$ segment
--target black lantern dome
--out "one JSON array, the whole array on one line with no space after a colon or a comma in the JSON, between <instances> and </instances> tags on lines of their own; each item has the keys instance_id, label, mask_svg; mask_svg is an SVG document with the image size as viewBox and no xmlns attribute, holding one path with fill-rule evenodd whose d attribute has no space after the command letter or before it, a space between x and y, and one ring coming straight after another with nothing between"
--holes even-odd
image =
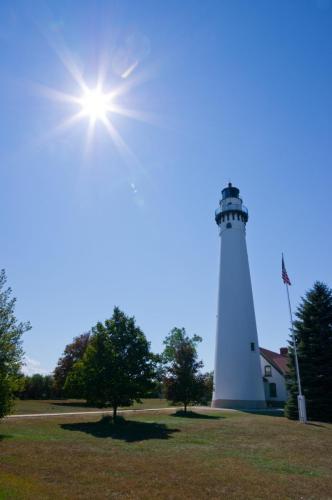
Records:
<instances>
[{"instance_id":1,"label":"black lantern dome","mask_svg":"<svg viewBox=\"0 0 332 500\"><path fill-rule=\"evenodd\" d=\"M232 183L229 183L227 187L222 190L222 199L229 198L239 198L239 196L240 190L237 188L232 186Z\"/></svg>"},{"instance_id":2,"label":"black lantern dome","mask_svg":"<svg viewBox=\"0 0 332 500\"><path fill-rule=\"evenodd\" d=\"M242 221L246 224L248 220L248 211L246 207L242 204L242 199L239 197L240 191L238 188L233 186L230 182L227 187L222 190L222 199L220 200L219 207L215 213L215 220L218 225L226 221L233 220L237 219Z\"/></svg>"}]
</instances>

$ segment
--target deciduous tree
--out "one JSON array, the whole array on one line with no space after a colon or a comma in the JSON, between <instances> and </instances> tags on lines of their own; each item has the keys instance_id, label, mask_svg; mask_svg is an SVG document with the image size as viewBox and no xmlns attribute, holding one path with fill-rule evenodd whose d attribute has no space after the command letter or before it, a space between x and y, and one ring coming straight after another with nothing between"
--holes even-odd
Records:
<instances>
[{"instance_id":1,"label":"deciduous tree","mask_svg":"<svg viewBox=\"0 0 332 500\"><path fill-rule=\"evenodd\" d=\"M150 345L141 329L135 325L135 318L127 316L116 306L112 317L103 323L98 323L92 330L89 343L82 360L75 364L73 369L67 378L65 387L73 395L86 398L89 403L100 407L111 406L113 410L113 417L115 420L118 407L122 405L132 405L134 401L138 401L153 387L154 365L154 357L150 350Z\"/></svg>"},{"instance_id":2,"label":"deciduous tree","mask_svg":"<svg viewBox=\"0 0 332 500\"><path fill-rule=\"evenodd\" d=\"M199 402L202 404L206 405L210 405L212 400L213 388L213 371L211 372L207 372L202 374L202 386L203 384L201 398Z\"/></svg>"},{"instance_id":3,"label":"deciduous tree","mask_svg":"<svg viewBox=\"0 0 332 500\"><path fill-rule=\"evenodd\" d=\"M197 335L193 335L191 338L187 336L185 328L174 327L166 337L163 343L165 347L162 356L164 363L166 364L174 361L176 354L178 348L185 342L191 345L196 351L198 343L202 341L201 337Z\"/></svg>"},{"instance_id":4,"label":"deciduous tree","mask_svg":"<svg viewBox=\"0 0 332 500\"><path fill-rule=\"evenodd\" d=\"M29 323L19 323L16 318L14 312L16 299L12 297L12 292L11 288L6 288L6 275L4 269L0 273L0 418L9 413L11 409L15 393L19 388L21 379L20 374L22 363L23 352L22 347L22 334L31 328Z\"/></svg>"},{"instance_id":5,"label":"deciduous tree","mask_svg":"<svg viewBox=\"0 0 332 500\"><path fill-rule=\"evenodd\" d=\"M50 399L55 396L54 383L53 377L50 375L44 375L36 373L30 376L25 376L23 379L23 386L19 393L19 397L22 399Z\"/></svg>"},{"instance_id":6,"label":"deciduous tree","mask_svg":"<svg viewBox=\"0 0 332 500\"><path fill-rule=\"evenodd\" d=\"M67 376L73 368L74 364L81 360L86 350L89 341L90 333L88 332L80 335L74 338L73 341L66 346L63 355L59 359L56 367L54 371L54 385L56 392L58 396L62 396L64 393L64 388Z\"/></svg>"},{"instance_id":7,"label":"deciduous tree","mask_svg":"<svg viewBox=\"0 0 332 500\"><path fill-rule=\"evenodd\" d=\"M166 347L164 353L164 359L169 360L166 368L165 385L166 398L174 403L183 403L185 413L187 410L187 406L191 403L199 403L203 397L204 391L204 376L198 372L203 366L202 361L198 361L196 345L201 339L197 335L191 338L186 335L185 329L174 328L166 339L164 343Z\"/></svg>"}]
</instances>

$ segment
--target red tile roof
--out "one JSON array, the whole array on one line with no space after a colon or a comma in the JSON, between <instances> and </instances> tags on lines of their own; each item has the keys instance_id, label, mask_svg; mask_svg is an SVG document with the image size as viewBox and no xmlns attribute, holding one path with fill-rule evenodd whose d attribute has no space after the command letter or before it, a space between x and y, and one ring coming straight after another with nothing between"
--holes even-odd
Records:
<instances>
[{"instance_id":1,"label":"red tile roof","mask_svg":"<svg viewBox=\"0 0 332 500\"><path fill-rule=\"evenodd\" d=\"M287 374L288 368L288 356L277 353L264 348L260 348L260 352L267 361L273 366L283 375Z\"/></svg>"}]
</instances>

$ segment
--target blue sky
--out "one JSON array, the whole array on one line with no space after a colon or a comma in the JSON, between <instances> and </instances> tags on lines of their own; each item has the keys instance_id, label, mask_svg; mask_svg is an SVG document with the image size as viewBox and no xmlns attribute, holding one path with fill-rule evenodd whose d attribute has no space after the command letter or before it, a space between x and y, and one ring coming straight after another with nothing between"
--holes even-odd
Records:
<instances>
[{"instance_id":1,"label":"blue sky","mask_svg":"<svg viewBox=\"0 0 332 500\"><path fill-rule=\"evenodd\" d=\"M17 299L17 316L31 321L33 328L24 338L24 348L35 370L51 370L70 339L111 315L114 304L135 317L156 351L161 351L163 339L173 326L184 326L190 334L197 333L204 338L199 351L207 369L213 369L218 270L219 238L213 215L223 187L230 180L239 187L250 216L246 232L260 344L275 350L287 342L289 322L285 289L281 282L280 255L285 251L294 308L302 294L318 279L331 284L331 222L332 2L325 0L272 0L168 1L24 2L2 0L0 7L0 139L1 169L0 198L1 235L0 266L5 268ZM128 91L119 97L119 105L148 116L148 123L113 113L108 116L129 149L117 148L102 123L97 123L92 147L86 150L87 118L61 131L55 130L78 106L50 98L44 87L79 96L80 88L62 61L70 56L88 85L94 87L101 62L108 63L104 84L108 90L127 85ZM120 76L132 63L135 67L126 79Z\"/></svg>"}]
</instances>

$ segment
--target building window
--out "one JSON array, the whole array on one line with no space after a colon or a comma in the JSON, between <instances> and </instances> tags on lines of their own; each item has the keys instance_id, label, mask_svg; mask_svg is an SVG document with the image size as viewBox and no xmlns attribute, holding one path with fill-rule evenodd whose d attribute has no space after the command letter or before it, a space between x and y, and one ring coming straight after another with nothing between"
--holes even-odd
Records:
<instances>
[{"instance_id":1,"label":"building window","mask_svg":"<svg viewBox=\"0 0 332 500\"><path fill-rule=\"evenodd\" d=\"M255 343L253 342L252 341L250 345L251 347L251 351L255 351Z\"/></svg>"},{"instance_id":2,"label":"building window","mask_svg":"<svg viewBox=\"0 0 332 500\"><path fill-rule=\"evenodd\" d=\"M266 365L265 368L265 376L267 377L271 377L272 375L271 367L270 365Z\"/></svg>"},{"instance_id":3,"label":"building window","mask_svg":"<svg viewBox=\"0 0 332 500\"><path fill-rule=\"evenodd\" d=\"M276 384L274 383L269 383L269 392L270 398L274 398L277 397L277 393Z\"/></svg>"},{"instance_id":4,"label":"building window","mask_svg":"<svg viewBox=\"0 0 332 500\"><path fill-rule=\"evenodd\" d=\"M232 225L229 221L226 225L226 227L227 229L232 228Z\"/></svg>"}]
</instances>

